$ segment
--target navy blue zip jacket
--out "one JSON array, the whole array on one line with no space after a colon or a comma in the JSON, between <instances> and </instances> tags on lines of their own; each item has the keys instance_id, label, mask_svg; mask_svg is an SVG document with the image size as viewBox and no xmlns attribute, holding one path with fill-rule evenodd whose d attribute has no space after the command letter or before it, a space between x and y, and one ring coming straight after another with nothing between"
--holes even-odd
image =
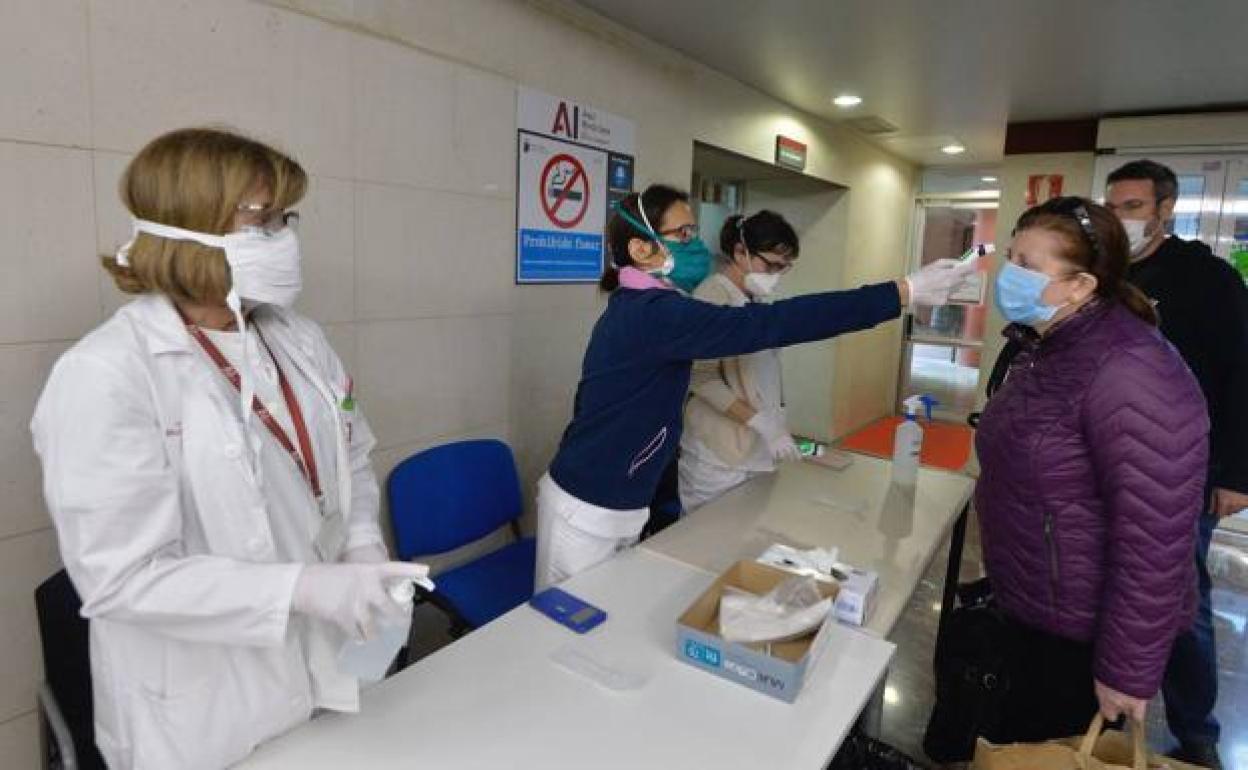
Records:
<instances>
[{"instance_id":1,"label":"navy blue zip jacket","mask_svg":"<svg viewBox=\"0 0 1248 770\"><path fill-rule=\"evenodd\" d=\"M679 445L683 411L693 360L721 358L829 338L842 333L870 328L900 315L900 297L893 282L848 291L813 294L768 304L752 303L744 307L717 306L667 289L615 289L595 326L585 354L573 414L549 471L554 481L565 491L584 502L611 509L634 510L649 506L661 475Z\"/></svg>"}]
</instances>

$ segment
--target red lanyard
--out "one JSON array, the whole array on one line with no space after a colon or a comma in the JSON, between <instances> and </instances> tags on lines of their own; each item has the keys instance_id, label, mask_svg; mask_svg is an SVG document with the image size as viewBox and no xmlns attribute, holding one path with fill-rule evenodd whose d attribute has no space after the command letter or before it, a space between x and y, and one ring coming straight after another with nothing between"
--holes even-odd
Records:
<instances>
[{"instance_id":1,"label":"red lanyard","mask_svg":"<svg viewBox=\"0 0 1248 770\"><path fill-rule=\"evenodd\" d=\"M311 487L315 498L319 501L322 495L319 477L309 435L301 409L290 384L268 345L257 327L257 333L277 369L280 386L296 432L300 448L298 452L286 432L258 397L253 397L252 406L255 413L289 455ZM241 392L241 379L237 370L199 327L183 317L187 329L235 389Z\"/></svg>"}]
</instances>

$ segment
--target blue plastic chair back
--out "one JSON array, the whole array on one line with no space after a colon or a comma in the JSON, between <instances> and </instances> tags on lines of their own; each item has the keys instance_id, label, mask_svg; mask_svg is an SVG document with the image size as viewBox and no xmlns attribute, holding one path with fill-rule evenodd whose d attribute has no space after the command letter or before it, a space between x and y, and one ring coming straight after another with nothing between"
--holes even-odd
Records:
<instances>
[{"instance_id":1,"label":"blue plastic chair back","mask_svg":"<svg viewBox=\"0 0 1248 770\"><path fill-rule=\"evenodd\" d=\"M399 558L407 560L417 555L442 553L479 539L521 516L523 509L519 479L512 453L506 444L497 439L456 442L428 449L406 459L393 470L387 482L390 513Z\"/></svg>"}]
</instances>

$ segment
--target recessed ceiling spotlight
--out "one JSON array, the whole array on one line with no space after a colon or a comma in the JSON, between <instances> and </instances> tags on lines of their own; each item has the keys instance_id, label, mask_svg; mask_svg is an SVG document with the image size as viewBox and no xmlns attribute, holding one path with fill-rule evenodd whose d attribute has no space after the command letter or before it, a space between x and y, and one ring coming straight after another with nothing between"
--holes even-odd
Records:
<instances>
[{"instance_id":1,"label":"recessed ceiling spotlight","mask_svg":"<svg viewBox=\"0 0 1248 770\"><path fill-rule=\"evenodd\" d=\"M833 103L837 106L843 108L848 108L857 106L863 102L861 97L851 94L842 94L837 96L833 99Z\"/></svg>"},{"instance_id":2,"label":"recessed ceiling spotlight","mask_svg":"<svg viewBox=\"0 0 1248 770\"><path fill-rule=\"evenodd\" d=\"M949 155L957 155L965 152L965 147L961 144L956 142L943 146L940 151Z\"/></svg>"},{"instance_id":3,"label":"recessed ceiling spotlight","mask_svg":"<svg viewBox=\"0 0 1248 770\"><path fill-rule=\"evenodd\" d=\"M981 181L985 183L994 183L998 182L998 177L989 175L981 177Z\"/></svg>"}]
</instances>

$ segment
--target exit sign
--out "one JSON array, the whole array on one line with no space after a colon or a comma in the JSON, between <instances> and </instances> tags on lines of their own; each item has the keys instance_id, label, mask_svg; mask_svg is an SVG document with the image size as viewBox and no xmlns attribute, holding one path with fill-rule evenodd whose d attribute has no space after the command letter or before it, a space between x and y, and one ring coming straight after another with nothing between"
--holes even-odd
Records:
<instances>
[{"instance_id":1,"label":"exit sign","mask_svg":"<svg viewBox=\"0 0 1248 770\"><path fill-rule=\"evenodd\" d=\"M780 166L798 171L804 171L807 157L807 145L796 140L780 135L776 136L775 163Z\"/></svg>"}]
</instances>

